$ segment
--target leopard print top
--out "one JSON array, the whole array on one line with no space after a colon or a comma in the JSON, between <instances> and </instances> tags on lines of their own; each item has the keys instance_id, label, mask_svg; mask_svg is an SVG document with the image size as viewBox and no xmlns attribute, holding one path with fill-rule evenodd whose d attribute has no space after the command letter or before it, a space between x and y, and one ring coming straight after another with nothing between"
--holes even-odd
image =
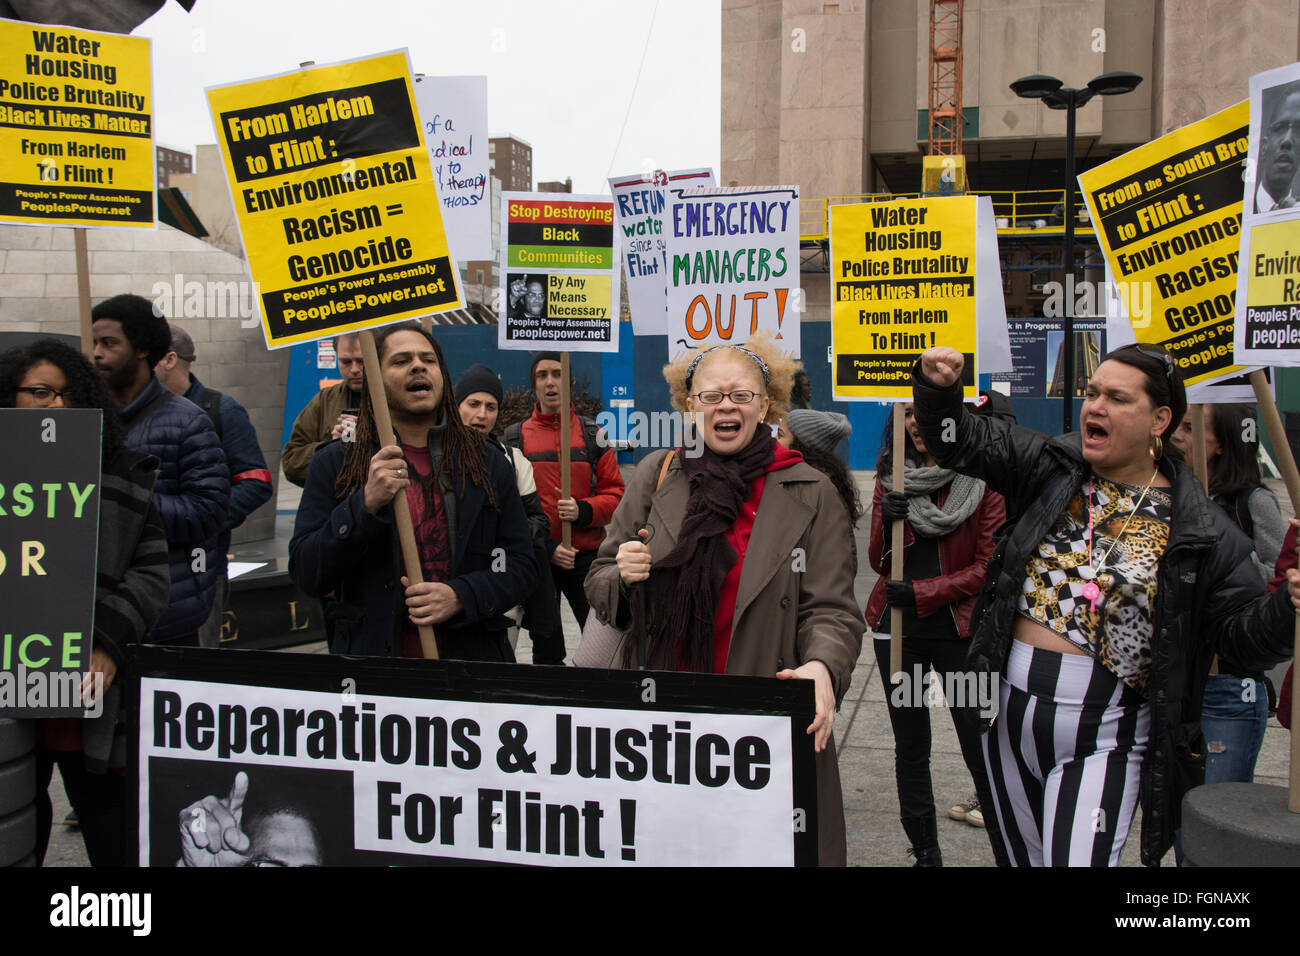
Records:
<instances>
[{"instance_id":1,"label":"leopard print top","mask_svg":"<svg viewBox=\"0 0 1300 956\"><path fill-rule=\"evenodd\" d=\"M1168 489L1150 487L1142 498L1142 489L1094 476L1072 496L1067 508L1028 560L1017 610L1034 622L1051 629L1091 656L1146 699L1150 674L1152 615L1156 593L1158 562L1168 542L1173 503ZM1085 597L1084 589L1095 580L1101 594L1094 602ZM1090 488L1093 531L1089 557L1088 500ZM1094 572L1098 564L1104 565L1099 576ZM1141 497L1140 511L1132 514Z\"/></svg>"}]
</instances>

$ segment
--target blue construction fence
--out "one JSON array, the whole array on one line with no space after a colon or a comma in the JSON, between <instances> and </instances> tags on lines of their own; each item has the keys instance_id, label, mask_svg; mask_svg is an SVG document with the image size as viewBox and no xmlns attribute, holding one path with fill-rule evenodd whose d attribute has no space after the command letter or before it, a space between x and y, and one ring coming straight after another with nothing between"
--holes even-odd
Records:
<instances>
[{"instance_id":1,"label":"blue construction fence","mask_svg":"<svg viewBox=\"0 0 1300 956\"><path fill-rule=\"evenodd\" d=\"M637 419L630 412L654 413L671 410L669 394L661 369L668 360L667 336L632 336L630 323L622 324L618 353L571 353L571 372L578 381L586 379L612 417L611 437L622 441ZM832 400L831 366L829 358L831 323L805 323L801 328L803 363L812 385L812 408L841 412L849 418L853 432L837 451L854 470L874 470L890 405L877 402L839 402ZM505 387L527 386L531 352L498 350L495 324L434 327L453 376L475 363L484 363L498 373ZM338 379L336 370L317 370L315 343L293 346L287 386L282 442L287 439L297 415L325 381ZM1062 430L1063 398L1018 398L1013 401L1020 424L1054 435ZM1295 406L1287 400L1293 391L1300 397L1295 373L1278 377L1278 403L1284 410ZM645 445L619 456L624 463L636 462L655 448ZM1074 401L1071 419L1077 428L1080 401ZM981 387L988 387L987 376L981 376Z\"/></svg>"}]
</instances>

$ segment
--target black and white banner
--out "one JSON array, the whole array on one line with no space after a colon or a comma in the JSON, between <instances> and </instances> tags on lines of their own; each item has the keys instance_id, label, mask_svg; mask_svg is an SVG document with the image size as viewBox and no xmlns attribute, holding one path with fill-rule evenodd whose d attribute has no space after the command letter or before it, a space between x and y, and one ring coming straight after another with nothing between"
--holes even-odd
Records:
<instances>
[{"instance_id":1,"label":"black and white banner","mask_svg":"<svg viewBox=\"0 0 1300 956\"><path fill-rule=\"evenodd\" d=\"M148 647L138 652L135 684L139 705L132 763L138 800L138 856L141 866L414 865L462 861L540 865L812 865L816 863L816 791L812 737L804 732L813 719L812 682L686 674Z\"/></svg>"}]
</instances>

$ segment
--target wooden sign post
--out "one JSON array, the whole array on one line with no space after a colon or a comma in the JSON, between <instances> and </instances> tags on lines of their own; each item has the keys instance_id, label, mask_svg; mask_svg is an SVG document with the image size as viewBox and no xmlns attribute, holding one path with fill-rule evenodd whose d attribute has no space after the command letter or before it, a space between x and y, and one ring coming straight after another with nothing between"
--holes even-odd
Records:
<instances>
[{"instance_id":1,"label":"wooden sign post","mask_svg":"<svg viewBox=\"0 0 1300 956\"><path fill-rule=\"evenodd\" d=\"M1201 404L1190 405L1189 411L1192 430L1193 466L1196 476L1208 493L1209 485L1205 438L1204 415L1206 406Z\"/></svg>"},{"instance_id":2,"label":"wooden sign post","mask_svg":"<svg viewBox=\"0 0 1300 956\"><path fill-rule=\"evenodd\" d=\"M362 330L359 335L365 370L365 381L374 414L380 445L400 444L393 429L374 336L370 330ZM423 583L417 545L407 497L404 488L393 500L395 519L406 576L412 584ZM439 659L434 628L430 625L419 625L418 629L423 654L426 659ZM443 409L443 415L455 414L456 409ZM406 474L410 475L409 463Z\"/></svg>"},{"instance_id":3,"label":"wooden sign post","mask_svg":"<svg viewBox=\"0 0 1300 956\"><path fill-rule=\"evenodd\" d=\"M1277 464L1284 480L1294 511L1300 515L1300 474L1285 434L1283 424L1263 371L1257 370L1250 373L1249 378L1254 389L1259 410L1274 447ZM1290 757L1288 809L1293 813L1300 813L1300 734L1293 728L1290 735ZM1296 618L1295 650L1300 652L1300 614Z\"/></svg>"},{"instance_id":4,"label":"wooden sign post","mask_svg":"<svg viewBox=\"0 0 1300 956\"><path fill-rule=\"evenodd\" d=\"M571 498L571 485L570 464L571 460L570 437L570 353L566 350L561 353L561 377L559 417L560 433L559 465L560 469L560 498ZM572 548L572 522L564 519L561 523L561 543L566 548ZM594 471L595 466L594 462L589 464Z\"/></svg>"}]
</instances>

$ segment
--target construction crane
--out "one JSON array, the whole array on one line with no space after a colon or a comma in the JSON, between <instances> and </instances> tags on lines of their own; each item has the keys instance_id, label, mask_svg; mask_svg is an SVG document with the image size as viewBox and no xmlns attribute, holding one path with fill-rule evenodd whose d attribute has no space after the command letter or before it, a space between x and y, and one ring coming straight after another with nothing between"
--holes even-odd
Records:
<instances>
[{"instance_id":1,"label":"construction crane","mask_svg":"<svg viewBox=\"0 0 1300 956\"><path fill-rule=\"evenodd\" d=\"M963 148L962 69L962 33L964 0L930 0L930 41L928 106L929 136L927 154L923 159L922 193L945 195L965 192L965 164Z\"/></svg>"}]
</instances>

